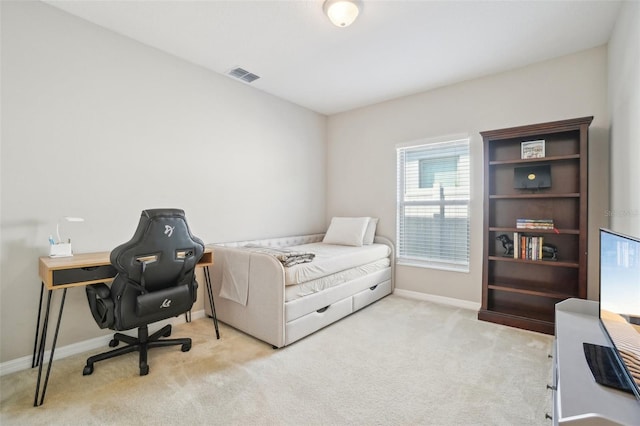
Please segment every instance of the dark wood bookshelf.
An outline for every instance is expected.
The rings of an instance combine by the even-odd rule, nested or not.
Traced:
[[[587,223],[588,181],[587,177],[588,131],[593,116],[482,132],[484,144],[484,222],[482,303],[478,319],[550,334],[554,333],[555,303],[568,298],[587,298]],[[545,244],[551,244],[557,248],[557,259],[531,260],[506,256],[497,235],[506,234],[513,240],[514,234],[541,237]],[[551,176],[551,187],[533,190],[514,188],[514,171],[515,167],[549,165]],[[521,142],[544,140],[545,157],[521,159]],[[552,219],[555,229],[521,229],[516,227],[516,219]]]

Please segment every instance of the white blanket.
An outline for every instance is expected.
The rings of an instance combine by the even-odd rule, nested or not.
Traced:
[[[298,251],[315,253],[315,257],[312,262],[296,265],[285,269],[285,285],[294,285],[309,281],[323,277],[358,266],[364,265],[389,256],[390,252],[389,246],[382,244],[373,244],[359,247],[328,244],[320,242],[289,247]]]
[[[288,250],[310,254],[316,254],[312,262],[298,264],[290,267],[284,267],[285,285],[293,285],[318,279],[333,274],[370,263],[388,257],[391,249],[385,244],[375,244],[358,247],[327,244],[321,242],[289,247]],[[216,252],[216,262],[222,266],[222,280],[219,296],[246,306],[248,301],[249,282],[252,256],[265,255],[250,248],[237,248]]]
[[[355,267],[320,278],[294,285],[287,285],[285,288],[285,302],[287,302],[312,294],[334,287],[357,278],[365,276],[389,267],[390,265],[390,258],[384,258],[368,264]]]
[[[222,266],[222,281],[219,296],[231,300],[240,304],[246,306],[248,299],[248,291],[249,275],[251,259],[251,251],[234,250],[232,251],[221,251],[216,254],[216,262],[220,262]]]
[[[275,257],[278,260],[286,267],[290,267],[297,264],[310,262],[314,259],[315,255],[314,253],[298,251],[287,249],[271,247],[253,244],[248,244],[243,247],[253,252],[268,254]]]

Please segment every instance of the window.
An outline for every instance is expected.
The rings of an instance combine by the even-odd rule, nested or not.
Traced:
[[[398,263],[464,271],[469,271],[469,211],[470,189],[469,138],[397,148],[397,229]]]

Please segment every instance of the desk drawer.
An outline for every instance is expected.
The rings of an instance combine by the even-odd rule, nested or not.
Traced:
[[[105,265],[101,266],[55,270],[52,272],[53,276],[53,286],[62,285],[88,281],[108,280],[113,278],[117,273],[116,269],[111,265]]]

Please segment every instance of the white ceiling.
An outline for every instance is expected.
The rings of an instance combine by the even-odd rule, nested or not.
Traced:
[[[44,0],[49,4],[104,27],[219,73],[226,74],[233,68],[241,67],[261,77],[251,86],[323,114],[332,114],[565,55],[605,44],[609,40],[620,5],[620,1],[539,1],[513,0],[491,1],[364,0],[360,15],[352,26],[343,29],[333,26],[322,12],[322,0],[231,0],[170,1]]]

